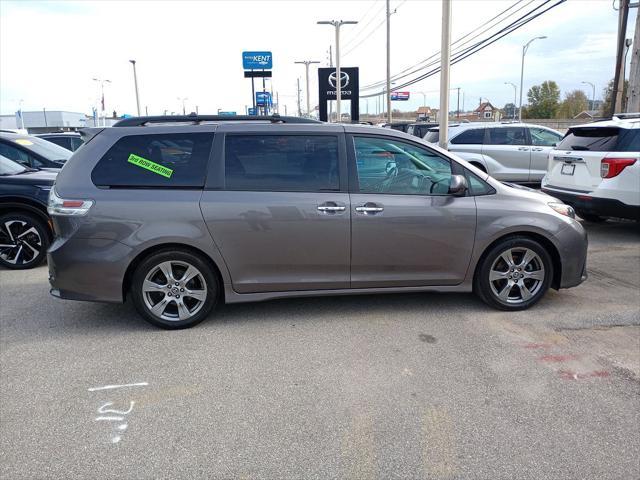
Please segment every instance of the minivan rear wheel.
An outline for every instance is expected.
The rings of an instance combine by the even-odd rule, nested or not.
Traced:
[[[176,329],[189,328],[203,321],[216,305],[219,294],[219,287],[217,279],[208,263],[200,256],[185,250],[163,250],[149,256],[136,268],[132,279],[131,292],[132,298],[137,310],[148,322],[165,329]]]
[[[532,239],[524,237],[513,237],[504,240],[495,245],[484,257],[477,270],[473,289],[484,302],[498,309],[515,311],[527,309],[541,299],[549,288],[553,275],[553,263],[550,255],[542,245]]]

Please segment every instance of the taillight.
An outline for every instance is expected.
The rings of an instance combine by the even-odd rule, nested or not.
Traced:
[[[75,199],[71,200],[64,199],[58,196],[53,187],[49,194],[48,205],[47,210],[50,215],[67,216],[81,216],[86,215],[93,204],[93,200],[79,200]]]
[[[601,160],[601,178],[612,178],[618,175],[628,166],[633,165],[636,161],[636,159],[630,158],[606,158]]]

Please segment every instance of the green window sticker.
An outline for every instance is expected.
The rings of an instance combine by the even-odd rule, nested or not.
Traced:
[[[154,162],[134,154],[130,154],[128,158],[128,162],[162,176],[168,178],[172,178],[173,170]]]

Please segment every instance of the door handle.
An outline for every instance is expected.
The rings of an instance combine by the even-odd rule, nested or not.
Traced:
[[[324,204],[326,205],[319,205],[317,208],[318,211],[323,212],[327,212],[331,213],[336,212],[341,212],[346,210],[346,206],[334,205],[328,205]]]
[[[369,214],[373,214],[378,213],[383,211],[385,209],[381,206],[377,206],[374,204],[366,204],[361,206],[357,206],[355,209],[357,213]]]
[[[532,148],[532,151],[543,151],[543,148],[537,147],[536,148]]]
[[[518,147],[518,150],[521,151],[528,151],[529,149],[529,147]]]

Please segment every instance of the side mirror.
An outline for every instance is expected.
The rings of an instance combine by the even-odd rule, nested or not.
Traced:
[[[451,178],[449,188],[449,194],[457,196],[464,196],[468,188],[468,184],[465,176],[461,175],[453,175]]]

